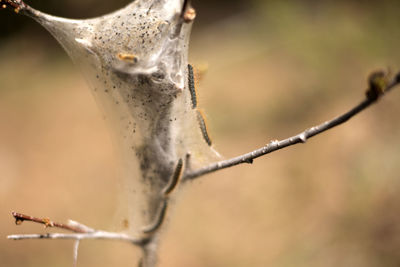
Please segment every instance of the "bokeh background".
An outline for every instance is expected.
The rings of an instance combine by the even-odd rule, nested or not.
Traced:
[[[164,232],[160,250],[160,266],[268,266],[289,267],[340,266],[389,267],[400,266],[400,91],[393,91],[390,95],[348,123],[311,140],[305,145],[298,145],[256,160],[252,166],[240,166],[209,175],[187,186],[170,217],[168,229]],[[199,85],[200,105],[206,112],[216,148],[227,158],[254,149],[275,139],[282,139],[339,114],[362,100],[368,74],[375,69],[400,69],[400,3],[396,1],[335,1],[203,0],[193,1],[198,13],[191,42],[191,60],[195,65],[208,64],[209,72]],[[117,202],[116,161],[107,127],[81,75],[56,42],[32,20],[1,10],[0,59],[0,266],[72,266],[72,241],[10,241],[5,238],[7,234],[45,232],[42,226],[26,223],[17,227],[10,214],[12,210],[65,222],[71,218],[96,228],[109,229]],[[106,241],[85,241],[81,243],[78,266],[132,266],[140,254],[128,244]],[[85,0],[54,1],[37,0],[28,2],[34,7],[56,15],[78,18],[99,15],[122,6],[130,1],[105,1]]]

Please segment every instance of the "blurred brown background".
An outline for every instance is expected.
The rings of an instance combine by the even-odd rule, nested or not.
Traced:
[[[400,266],[400,104],[400,93],[398,89],[347,124],[313,139],[305,145],[299,145],[256,160],[252,166],[239,166],[210,175],[190,184],[179,199],[163,238],[160,253],[160,266],[273,266],[284,267],[345,266]],[[201,106],[206,110],[216,148],[228,158],[258,147],[274,139],[284,138],[339,114],[359,102],[363,96],[368,73],[378,68],[400,69],[400,5],[398,1],[361,2],[351,1],[221,1],[193,1],[198,13],[191,45],[191,59],[194,64],[208,63],[210,70],[198,89]],[[42,226],[26,223],[16,228],[10,214],[13,210],[60,221],[71,218],[97,228],[109,228],[116,201],[115,177],[117,172],[108,130],[82,77],[55,41],[34,22],[4,10],[0,15],[2,29],[0,47],[0,266],[72,266],[72,241],[11,241],[4,239],[7,234],[44,232]],[[131,266],[140,254],[129,245],[117,242],[97,241],[83,241],[80,249],[79,266]],[[52,1],[28,1],[34,7],[56,15],[72,17],[96,16],[122,6],[130,1],[100,1],[90,0]]]

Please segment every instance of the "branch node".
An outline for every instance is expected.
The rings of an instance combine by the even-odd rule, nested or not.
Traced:
[[[185,23],[189,23],[193,21],[196,17],[196,13],[195,9],[191,6],[190,1],[191,0],[185,0],[183,4],[181,16],[183,20]]]
[[[246,159],[245,162],[249,164],[253,164],[254,160],[255,159]]]
[[[299,139],[301,142],[302,143],[306,143],[307,141],[307,137],[305,132],[301,133],[299,136],[298,134]]]
[[[185,23],[189,23],[193,21],[196,17],[196,12],[194,8],[193,7],[189,7],[184,14],[183,17]]]
[[[43,218],[42,220],[45,228],[52,227],[54,227],[54,223],[48,218]]]
[[[366,92],[366,98],[372,101],[375,101],[384,94],[388,86],[389,80],[389,75],[387,72],[380,70],[381,71],[376,71],[370,74],[368,78],[368,81],[369,87]]]
[[[280,141],[276,139],[271,141],[270,142],[268,145],[269,146],[278,146],[279,142]]]

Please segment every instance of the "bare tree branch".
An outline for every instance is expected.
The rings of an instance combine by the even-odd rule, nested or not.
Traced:
[[[35,217],[14,212],[12,214],[16,220],[16,224],[19,225],[24,221],[28,221],[45,225],[45,227],[53,227],[69,231],[74,233],[56,233],[36,234],[32,234],[10,235],[6,238],[14,240],[37,239],[70,239],[74,240],[93,239],[101,239],[112,240],[125,241],[141,247],[148,243],[151,239],[151,236],[145,234],[144,237],[134,237],[121,233],[116,233],[98,230],[93,229],[87,226],[77,222],[73,221],[69,221],[68,224],[64,224],[55,222],[47,218],[43,219]],[[75,244],[76,248],[79,246]]]
[[[76,240],[74,243],[73,250],[73,267],[77,267],[78,255],[79,248],[80,242],[80,240]]]
[[[48,218],[39,218],[15,212],[11,212],[16,221],[14,222],[18,225],[22,224],[22,222],[27,221],[36,222],[34,223],[44,224],[46,228],[49,227],[53,227],[62,229],[70,231],[77,233],[88,233],[95,232],[95,230],[82,224],[78,223],[74,221],[70,221],[68,224],[64,224],[56,222],[53,221]]]
[[[134,237],[121,233],[108,232],[94,229],[80,223],[71,220],[66,224],[55,222],[47,218],[40,218],[15,212],[11,212],[16,224],[20,225],[25,221],[42,224],[47,228],[49,227],[53,227],[69,231],[74,233],[58,233],[32,234],[10,235],[6,237],[9,239],[15,240],[38,239],[70,239],[75,240],[73,248],[73,267],[77,266],[78,251],[80,241],[84,239],[98,239],[124,241],[139,246],[143,251],[143,257],[140,262],[139,266],[154,266],[156,262],[156,250],[157,246],[156,242],[151,242],[156,238],[156,234],[165,220],[170,194],[176,187],[182,174],[183,165],[183,161],[181,158],[177,164],[170,181],[162,191],[164,199],[160,207],[158,216],[154,222],[141,230],[141,237]]]
[[[362,102],[343,114],[333,119],[316,126],[309,128],[302,132],[296,135],[280,141],[276,140],[271,142],[267,145],[251,152],[230,159],[217,162],[205,167],[195,170],[187,169],[182,180],[191,180],[213,172],[227,168],[244,163],[252,164],[254,159],[284,148],[300,143],[305,143],[310,138],[344,123],[370,106],[400,83],[400,73],[395,76],[395,78],[389,80],[388,75],[381,71],[379,71],[371,74],[369,78],[369,87],[366,92],[366,98]]]
[[[38,239],[64,239],[77,240],[92,239],[113,240],[120,241],[124,241],[140,246],[145,243],[146,239],[139,238],[135,238],[125,234],[109,232],[97,230],[97,231],[90,233],[74,233],[70,234],[66,233],[57,233],[35,234],[31,234],[11,235],[7,236],[8,239],[15,240]]]

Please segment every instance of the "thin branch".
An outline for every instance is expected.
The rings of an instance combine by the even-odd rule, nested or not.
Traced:
[[[126,234],[109,232],[96,230],[80,223],[71,220],[66,224],[55,222],[47,218],[40,218],[15,212],[12,212],[16,224],[21,225],[24,221],[28,221],[44,225],[46,227],[54,227],[73,232],[72,234],[62,233],[30,234],[14,235],[10,235],[6,238],[14,240],[39,239],[70,239],[75,240],[73,251],[73,266],[77,265],[78,252],[80,240],[87,239],[103,239],[123,241],[129,242],[142,248],[144,254],[142,263],[138,266],[154,266],[155,260],[156,260],[155,253],[156,249],[155,234],[159,229],[165,219],[170,194],[176,187],[182,174],[183,165],[183,161],[181,158],[178,162],[170,181],[162,192],[164,198],[160,206],[157,218],[151,225],[141,228],[142,238],[135,238]]]
[[[77,233],[87,233],[94,232],[95,230],[82,224],[78,223],[74,221],[70,221],[68,224],[64,224],[56,222],[53,221],[48,218],[39,218],[15,212],[12,212],[12,214],[15,219],[15,223],[18,225],[22,224],[22,222],[27,221],[29,221],[45,225],[46,229],[48,227],[53,227],[70,231]]]
[[[192,180],[201,176],[220,170],[244,163],[253,163],[253,160],[257,158],[273,152],[299,143],[305,143],[310,138],[322,133],[343,123],[344,123],[370,106],[400,83],[400,72],[395,78],[389,81],[386,73],[379,71],[371,74],[369,78],[369,87],[366,93],[366,99],[356,106],[347,112],[331,120],[310,128],[296,135],[280,141],[271,141],[268,145],[243,155],[226,160],[220,161],[194,171],[187,170],[182,180]]]
[[[71,221],[67,224],[58,223],[46,218],[44,219],[39,218],[14,212],[12,214],[16,220],[16,224],[19,225],[24,221],[28,221],[45,225],[45,227],[53,227],[73,232],[74,233],[56,233],[36,234],[32,234],[10,235],[6,238],[14,240],[37,239],[70,239],[79,241],[85,239],[97,239],[112,240],[125,241],[141,247],[147,244],[151,240],[151,236],[143,237],[134,237],[121,233],[117,233],[98,230],[93,229],[87,226],[77,222]]]
[[[78,255],[79,248],[80,242],[80,240],[76,240],[74,243],[73,250],[73,267],[77,267]]]
[[[31,234],[11,235],[7,236],[8,239],[15,240],[38,239],[65,239],[76,240],[93,239],[112,240],[121,241],[125,241],[140,246],[146,241],[140,238],[134,238],[128,235],[120,233],[116,233],[103,231],[96,231],[92,233],[74,233],[70,234],[66,233],[57,233],[35,234]]]

